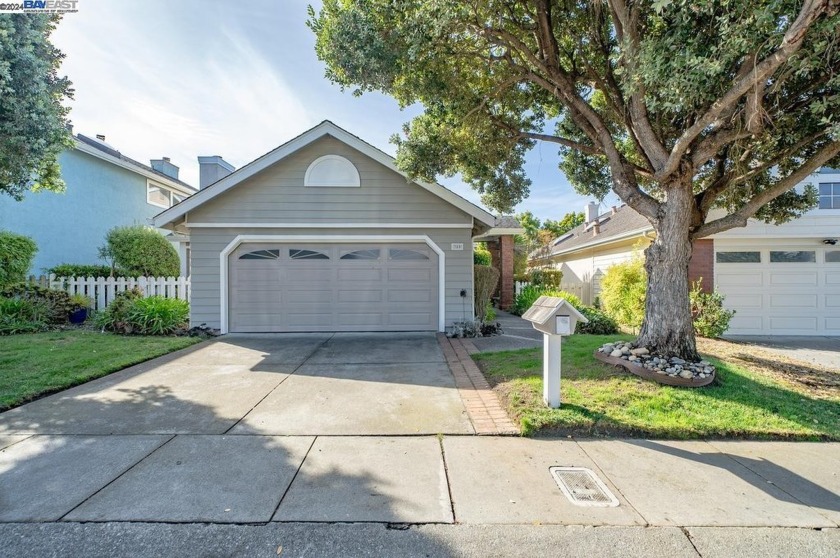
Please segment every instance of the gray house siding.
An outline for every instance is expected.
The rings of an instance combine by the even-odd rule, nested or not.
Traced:
[[[333,229],[243,228],[191,228],[191,324],[196,325],[204,323],[213,328],[221,328],[220,302],[221,298],[220,253],[239,235],[282,236],[338,236],[346,238],[361,236],[427,236],[445,253],[445,284],[444,289],[445,325],[449,326],[454,322],[473,318],[471,229],[462,228],[452,229],[426,229],[421,226],[417,228]],[[463,245],[463,250],[452,250],[452,243]],[[460,290],[467,290],[466,298],[460,296]]]
[[[472,218],[459,209],[420,187],[407,182],[405,178],[343,143],[331,137],[325,137],[301,149],[280,162],[189,213],[189,222],[196,223],[399,223],[472,224]],[[339,155],[349,160],[356,166],[361,178],[361,187],[303,187],[307,167],[316,159],[327,154]]]

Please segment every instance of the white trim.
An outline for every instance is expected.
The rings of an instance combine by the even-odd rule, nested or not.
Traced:
[[[325,121],[243,167],[192,196],[183,202],[157,215],[154,219],[155,226],[161,227],[175,221],[183,215],[235,186],[241,182],[261,172],[281,160],[324,136],[329,135],[357,150],[388,168],[460,209],[490,227],[495,226],[496,218],[491,214],[440,185],[412,179],[397,167],[393,158],[329,121]]]
[[[315,159],[307,168],[304,178],[304,187],[361,187],[361,182],[359,172],[355,165],[349,160],[344,157],[338,155],[328,154]],[[353,171],[354,175],[353,184],[322,183],[314,182],[311,179],[311,172],[317,165],[325,161],[336,161],[348,164]]]
[[[170,188],[175,189],[190,196],[199,190],[170,180],[165,177],[127,162],[86,144],[78,140],[73,140],[76,142],[75,149],[84,153],[111,163],[122,168],[129,170],[147,178],[161,183]]]
[[[384,242],[396,242],[400,243],[423,242],[438,254],[439,278],[438,276],[439,306],[438,332],[445,332],[445,252],[430,238],[425,235],[361,235],[351,236],[343,235],[339,236],[331,235],[238,235],[220,252],[220,330],[223,335],[229,331],[228,293],[229,255],[239,246],[244,243],[275,242],[345,243]]]
[[[261,228],[284,229],[341,229],[345,228],[372,229],[404,229],[412,228],[421,229],[425,228],[432,229],[472,229],[472,224],[457,224],[437,223],[431,224],[413,223],[291,223],[287,222],[279,223],[254,222],[230,223],[199,223],[183,223],[186,228]]]
[[[147,204],[157,207],[161,207],[165,209],[172,207],[172,194],[171,190],[162,184],[159,184],[147,178],[146,183],[146,198]],[[169,195],[169,205],[165,205],[161,204],[151,201],[150,196],[150,189],[153,187],[158,188],[159,190],[167,192]]]
[[[555,257],[568,255],[579,251],[583,251],[588,249],[637,237],[643,238],[649,232],[653,231],[653,227],[647,227],[638,229],[625,233],[594,241],[565,250],[544,255],[534,257],[533,260],[541,260],[550,259]]]

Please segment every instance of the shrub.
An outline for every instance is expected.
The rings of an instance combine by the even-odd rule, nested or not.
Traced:
[[[474,260],[474,265],[491,266],[492,264],[492,257],[490,252],[483,243],[478,243],[475,247],[473,252]]]
[[[100,254],[103,258],[110,259],[116,267],[121,269],[130,276],[144,276],[161,277],[178,276],[180,272],[180,260],[177,252],[170,242],[157,230],[147,227],[137,225],[111,229],[106,236],[106,244],[100,250]]]
[[[549,289],[559,289],[562,281],[563,274],[560,270],[554,269],[536,269],[531,272],[531,283]]]
[[[691,309],[693,320],[694,331],[698,335],[709,338],[718,338],[728,330],[731,318],[735,315],[735,310],[728,310],[723,307],[724,296],[716,290],[710,294],[701,290],[700,280],[694,284],[690,294]]]
[[[489,266],[477,265],[474,268],[474,300],[477,318],[481,322],[485,321],[486,315],[486,310],[489,305],[499,279],[499,271]]]
[[[8,286],[0,291],[0,296],[21,299],[29,300],[37,304],[43,304],[46,313],[44,318],[47,323],[54,324],[62,324],[66,322],[69,314],[74,308],[69,294],[62,290],[54,290],[45,288],[35,285],[23,283]]]
[[[642,259],[635,256],[632,260],[614,265],[608,268],[601,281],[600,302],[607,314],[621,324],[637,328],[641,325],[644,317],[645,298],[647,278]]]
[[[497,316],[495,308],[491,305],[493,304],[491,303],[487,305],[485,313],[485,322],[491,322],[495,321]]]
[[[522,315],[527,311],[540,296],[550,296],[563,298],[574,307],[579,310],[584,307],[582,301],[575,295],[566,291],[545,288],[537,285],[529,285],[524,287],[514,301],[514,305],[511,312],[516,315]]]
[[[602,311],[596,308],[586,306],[577,309],[588,319],[587,323],[578,322],[575,333],[580,334],[607,335],[611,335],[619,333],[617,322]]]
[[[49,309],[44,301],[17,297],[0,297],[0,335],[10,335],[24,333],[32,333],[45,330],[48,325],[46,320],[49,313]]]
[[[136,333],[147,335],[167,335],[187,326],[189,318],[189,303],[183,300],[166,298],[158,296],[135,299],[128,311],[128,321]]]
[[[113,270],[113,275],[117,277],[126,275],[119,269],[112,270],[112,266],[102,265],[70,264],[65,263],[45,270],[46,274],[53,274],[57,277],[92,277],[96,278],[105,277],[110,277]]]
[[[111,331],[119,333],[128,333],[132,332],[133,328],[129,322],[128,317],[129,312],[135,301],[141,299],[143,296],[142,290],[135,288],[118,293],[112,302],[102,311],[96,315],[96,322],[99,327]]]
[[[37,251],[37,246],[31,238],[6,231],[0,230],[0,287],[24,281],[31,266],[34,256]]]

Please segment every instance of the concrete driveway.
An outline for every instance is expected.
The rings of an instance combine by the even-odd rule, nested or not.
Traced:
[[[409,333],[405,334],[318,334],[230,336],[140,365],[0,414],[0,435],[40,434],[65,435],[217,434],[309,435],[472,434],[473,430],[435,334]]]
[[[728,340],[757,346],[786,357],[808,363],[816,364],[831,369],[840,370],[840,337],[810,336],[746,336],[734,335],[724,337]]]

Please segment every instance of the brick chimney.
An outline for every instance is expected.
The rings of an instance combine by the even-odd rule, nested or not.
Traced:
[[[585,206],[584,211],[585,219],[584,223],[588,226],[590,224],[598,218],[599,204],[596,202],[590,202]]]
[[[220,156],[199,156],[198,160],[200,168],[199,189],[203,189],[208,186],[224,178],[235,171],[235,167],[226,161]]]

